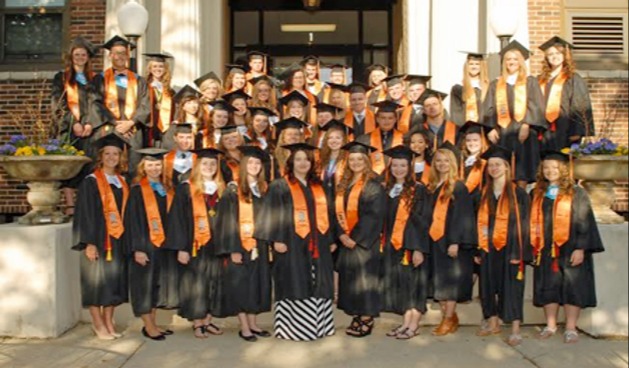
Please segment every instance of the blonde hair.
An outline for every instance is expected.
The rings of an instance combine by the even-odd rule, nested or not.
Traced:
[[[249,106],[262,107],[268,108],[270,110],[278,114],[276,107],[277,107],[277,97],[275,89],[273,85],[267,80],[262,79],[253,85],[252,94],[252,98],[249,102]],[[267,85],[271,89],[269,93],[269,101],[262,101],[258,99],[259,91],[259,87],[264,84]]]
[[[128,171],[128,161],[126,151],[116,147],[119,152],[120,156],[119,157],[119,161],[115,168],[116,173],[121,174],[119,173],[124,173]],[[97,157],[95,165],[95,168],[99,169],[103,169],[103,161],[104,147],[98,150]]]
[[[149,156],[147,157],[143,157],[139,163],[136,169],[136,175],[132,181],[132,183],[136,184],[140,182],[143,178],[147,177],[145,166],[147,161],[156,162],[162,162],[162,174],[159,175],[160,183],[162,183],[166,191],[170,190],[172,186],[172,182],[164,181],[162,180],[164,165],[163,160],[155,158]]]
[[[148,86],[152,82],[154,78],[151,71],[154,64],[159,62],[164,64],[164,74],[161,80],[161,82],[164,88],[164,91],[167,91],[171,89],[171,84],[172,74],[170,69],[170,65],[167,61],[162,62],[151,60],[147,63],[146,70],[146,79]]]
[[[332,151],[328,145],[328,141],[329,137],[332,132],[338,132],[342,134],[343,138],[342,145],[348,144],[348,137],[345,130],[339,127],[333,127],[328,129],[325,133],[323,137],[323,145],[320,151],[320,158],[319,163],[322,170],[327,166],[330,160]],[[346,150],[340,150],[337,159],[337,163],[345,160],[348,155]]]
[[[204,92],[203,91],[208,88],[211,84],[215,84],[218,88],[217,95],[215,99],[211,101],[207,99],[203,94],[201,97],[201,101],[204,102],[211,102],[215,100],[218,100],[223,93],[223,88],[221,82],[214,79],[208,79],[201,83],[199,87],[200,91]]]
[[[345,193],[348,189],[352,181],[354,173],[347,164],[342,177],[337,186],[337,194],[341,193]],[[364,153],[360,153],[363,160],[365,164],[365,170],[360,174],[362,177],[362,181],[366,182],[376,177],[377,175],[372,169],[372,163],[369,155]],[[347,158],[349,160],[350,153]]]
[[[193,194],[191,191],[191,196],[202,195],[204,192],[204,181],[201,172],[201,164],[202,160],[206,159],[210,159],[215,160],[217,164],[217,168],[213,178],[212,178],[217,185],[218,189],[218,196],[221,197],[225,189],[225,183],[221,171],[220,159],[214,158],[198,158],[196,162],[191,171],[189,182],[195,185],[196,190]]]
[[[510,211],[513,210],[515,204],[517,200],[515,194],[515,190],[512,189],[513,185],[512,181],[511,166],[509,162],[503,159],[501,159],[506,168],[505,173],[505,185],[502,192],[502,196],[506,194]],[[488,169],[485,173],[484,185],[481,191],[482,195],[479,208],[489,201],[490,196],[493,196],[493,192],[494,178],[490,175]],[[494,214],[496,210],[496,205],[492,206],[490,201],[489,204],[490,214]]]
[[[526,64],[524,57],[520,51],[512,49],[504,53],[503,61],[504,61],[509,53],[514,53],[518,60],[519,65],[518,76],[517,80],[520,82],[525,81],[528,75],[528,68]],[[508,78],[509,74],[507,67],[507,63],[503,63],[502,68],[502,76],[505,80]]]
[[[537,171],[536,176],[536,185],[534,190],[536,195],[544,195],[550,183],[544,176],[543,171],[543,166],[545,161],[556,161],[559,165],[559,172],[560,176],[559,183],[559,193],[563,195],[567,194],[569,195],[574,192],[574,180],[570,176],[570,169],[567,163],[557,160],[543,160],[540,164]]]
[[[469,65],[470,60],[478,60],[480,63],[480,71],[479,78],[481,89],[481,103],[485,99],[490,83],[489,79],[487,62],[484,58],[480,59],[476,58],[469,58],[469,56],[464,64],[463,71],[463,91],[462,96],[464,101],[471,97],[475,90],[471,83],[471,78],[468,71]]]
[[[571,78],[576,72],[576,65],[573,59],[571,50],[567,47],[560,44],[553,45],[557,50],[563,54],[564,58],[562,68],[562,72],[566,74],[567,78]],[[542,65],[542,72],[539,77],[540,82],[544,83],[549,80],[553,69],[549,62],[547,57],[545,55]]]
[[[459,180],[458,171],[458,161],[454,153],[448,149],[441,148],[436,151],[434,155],[433,162],[437,159],[437,154],[445,155],[449,162],[449,169],[447,177],[444,183],[443,194],[444,192],[444,199],[448,199],[452,197],[456,181]],[[438,188],[440,180],[440,175],[436,169],[436,168],[430,170],[428,187],[429,191],[434,192]]]

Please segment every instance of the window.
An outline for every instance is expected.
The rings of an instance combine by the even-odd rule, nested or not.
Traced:
[[[35,69],[56,66],[60,63],[66,38],[66,31],[69,27],[69,16],[65,0],[0,0],[0,38],[2,42],[0,49],[0,65],[4,70]]]

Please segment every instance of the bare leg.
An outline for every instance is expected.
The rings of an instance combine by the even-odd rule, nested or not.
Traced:
[[[112,337],[107,328],[105,324],[103,316],[101,312],[101,307],[97,306],[89,306],[89,311],[92,321],[92,328],[99,338],[107,338]]]
[[[261,329],[257,324],[257,315],[255,314],[246,314],[248,325],[250,329],[250,330],[261,331]]]
[[[151,313],[147,314],[141,315],[141,318],[144,324],[144,328],[145,328],[147,334],[152,337],[157,337],[162,334],[161,333],[159,329],[157,327],[153,318],[153,315],[154,314]]]
[[[452,318],[456,312],[457,301],[446,301],[445,304],[445,311],[444,309],[445,317],[448,318]]]
[[[573,305],[567,305],[567,303],[564,307],[565,312],[566,316],[566,330],[576,331],[577,327],[577,321],[579,317],[581,308]]]
[[[248,321],[247,316],[245,313],[238,313],[238,315],[237,315],[240,325],[241,334],[246,337],[252,336],[253,334],[251,331]]]
[[[557,328],[557,316],[559,308],[559,305],[556,303],[552,303],[550,304],[544,305],[544,315],[545,313],[547,327],[551,330],[556,330]]]
[[[334,289],[333,304],[337,304],[338,300],[338,296],[339,280],[339,276],[338,272],[334,271],[333,275]]]
[[[105,325],[107,329],[111,335],[116,336],[118,335],[115,330],[115,326],[113,320],[114,311],[115,307],[113,306],[107,306],[103,307],[103,313]]]
[[[414,308],[410,310],[410,318],[408,326],[412,331],[417,331],[419,327],[419,323],[421,319],[422,315],[422,313],[416,309],[414,309]]]

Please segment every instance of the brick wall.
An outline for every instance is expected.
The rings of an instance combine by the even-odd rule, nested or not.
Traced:
[[[29,132],[28,125],[33,122],[27,122],[26,126],[19,127],[11,113],[17,113],[21,110],[23,102],[32,103],[34,107],[37,100],[38,92],[43,90],[45,96],[49,96],[50,89],[48,84],[42,84],[42,80],[0,80],[0,142],[6,142],[11,135]],[[71,0],[69,4],[70,8],[70,18],[69,40],[80,35],[99,46],[104,42],[105,28],[106,0]],[[0,214],[18,214],[27,212],[27,204],[25,200],[26,190],[19,187],[24,187],[22,182],[10,179],[0,167]],[[102,58],[96,57],[94,66],[97,71],[102,67]]]

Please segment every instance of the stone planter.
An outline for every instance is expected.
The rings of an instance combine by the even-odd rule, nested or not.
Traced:
[[[618,224],[624,222],[624,218],[613,211],[611,207],[614,203],[616,198],[614,191],[615,181],[627,181],[629,178],[629,158],[625,156],[597,155],[591,155],[587,156],[582,156],[574,160],[574,175],[575,179],[582,180],[581,184],[589,194],[597,223],[608,224]]]
[[[29,188],[27,195],[27,201],[32,206],[32,210],[18,220],[19,224],[33,225],[69,222],[69,218],[57,209],[61,198],[59,190],[61,180],[66,180],[76,176],[84,165],[92,160],[88,157],[82,156],[48,155],[47,156],[0,156],[0,163],[10,176],[20,180],[26,181]]]

